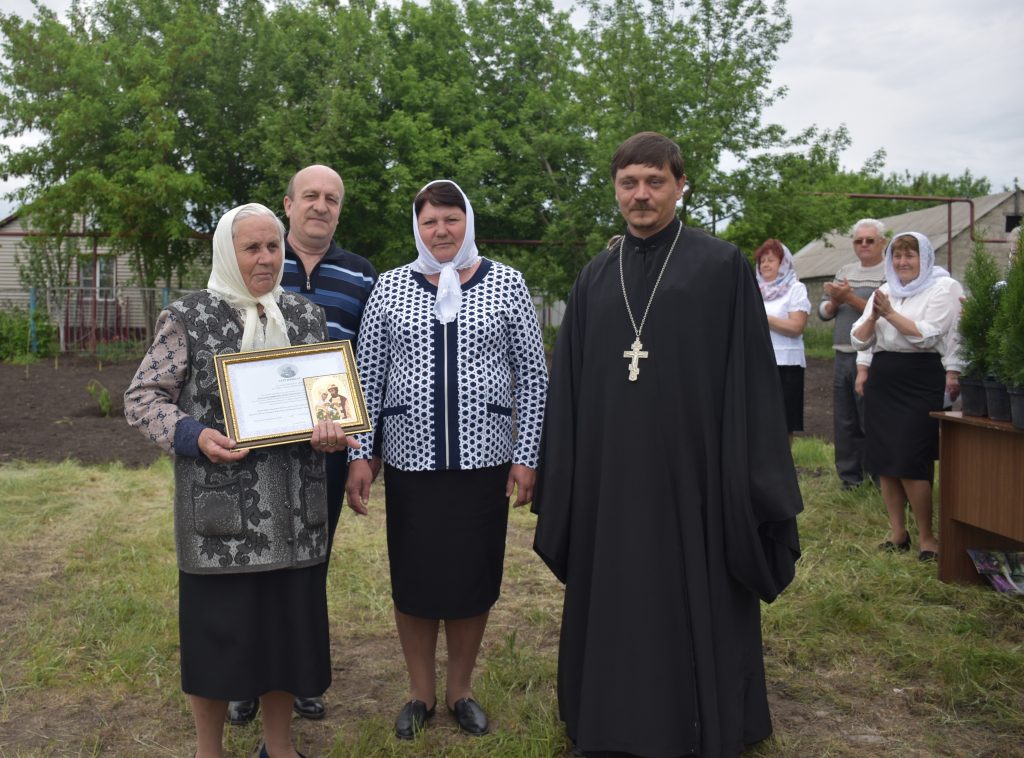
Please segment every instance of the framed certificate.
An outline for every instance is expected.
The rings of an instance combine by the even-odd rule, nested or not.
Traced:
[[[314,426],[321,420],[334,420],[340,422],[347,435],[371,430],[355,365],[351,342],[342,340],[282,348],[216,355],[215,366],[227,433],[242,448],[254,448],[310,440]]]

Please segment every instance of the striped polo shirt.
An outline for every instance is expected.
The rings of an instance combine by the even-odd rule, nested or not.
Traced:
[[[339,247],[332,241],[331,246],[313,270],[307,274],[300,259],[286,239],[284,268],[281,286],[287,290],[299,293],[323,308],[326,314],[329,335],[332,340],[347,339],[355,343],[364,306],[378,276],[373,266],[367,259]]]

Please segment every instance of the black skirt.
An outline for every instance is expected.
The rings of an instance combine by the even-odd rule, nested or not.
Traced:
[[[239,700],[254,698],[271,691],[280,690],[302,697],[320,696],[331,684],[330,645],[326,598],[326,562],[311,567],[260,572],[224,574],[189,574],[179,571],[179,622],[182,688],[185,693],[214,699]]]
[[[934,462],[938,455],[938,421],[928,415],[931,411],[942,411],[945,386],[945,370],[937,353],[900,353],[887,351],[874,354],[865,388],[864,402],[865,422],[865,469],[873,474],[907,479],[932,481],[934,473]]]
[[[408,472],[386,466],[385,478],[387,538],[393,602],[399,611],[417,617],[440,619],[470,618],[488,611],[499,597],[502,578],[509,505],[505,490],[509,469],[507,465],[473,470]]]
[[[798,365],[779,365],[778,367],[782,390],[787,429],[789,433],[803,431],[804,399],[804,387],[805,369]]]

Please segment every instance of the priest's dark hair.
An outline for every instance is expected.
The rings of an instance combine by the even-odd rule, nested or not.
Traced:
[[[627,166],[636,164],[660,168],[668,166],[677,180],[684,177],[684,164],[680,149],[675,142],[658,133],[649,131],[635,134],[620,144],[612,158],[611,167],[611,176],[614,182],[617,171]]]
[[[764,255],[770,254],[774,255],[780,262],[785,260],[785,252],[782,244],[778,239],[770,238],[763,243],[754,253],[753,258],[758,263]]]
[[[455,184],[449,181],[440,181],[430,185],[422,190],[416,197],[414,201],[414,208],[418,217],[426,202],[436,206],[454,206],[460,208],[463,212],[467,211],[463,195]]]

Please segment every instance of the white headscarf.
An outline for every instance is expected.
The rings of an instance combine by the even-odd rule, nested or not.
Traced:
[[[890,295],[898,297],[908,297],[918,293],[932,286],[941,278],[950,276],[949,272],[941,266],[936,266],[934,249],[926,236],[917,232],[902,232],[894,235],[885,251],[884,257],[886,278]],[[912,236],[917,240],[919,248],[920,268],[918,276],[906,285],[902,283],[894,268],[892,260],[892,252],[893,244],[900,236]]]
[[[413,229],[418,256],[412,264],[413,270],[425,275],[439,274],[438,292],[435,300],[434,313],[441,323],[446,324],[455,319],[461,306],[462,292],[457,270],[469,268],[478,262],[480,257],[475,244],[475,227],[473,210],[468,198],[458,185],[448,180],[434,180],[425,185],[417,194],[417,196],[429,187],[440,182],[446,182],[452,184],[462,196],[465,204],[466,232],[462,245],[453,259],[448,262],[440,263],[422,241],[418,228],[418,220],[414,201],[413,208]]]
[[[777,299],[787,294],[793,284],[799,281],[795,270],[792,253],[785,245],[780,242],[784,254],[776,278],[770,282],[763,279],[759,266],[755,266],[756,278],[764,300],[769,301]]]
[[[207,288],[223,298],[240,311],[244,327],[240,350],[245,351],[254,349],[288,347],[290,343],[285,322],[277,302],[282,292],[280,285],[283,273],[284,238],[282,234],[280,250],[281,260],[279,264],[274,288],[268,293],[258,297],[249,292],[239,269],[233,242],[233,223],[240,211],[247,211],[247,216],[267,215],[277,221],[275,214],[263,205],[251,203],[234,208],[223,215],[219,221],[213,237],[213,262]],[[267,319],[265,332],[258,314],[257,305],[262,305]]]

